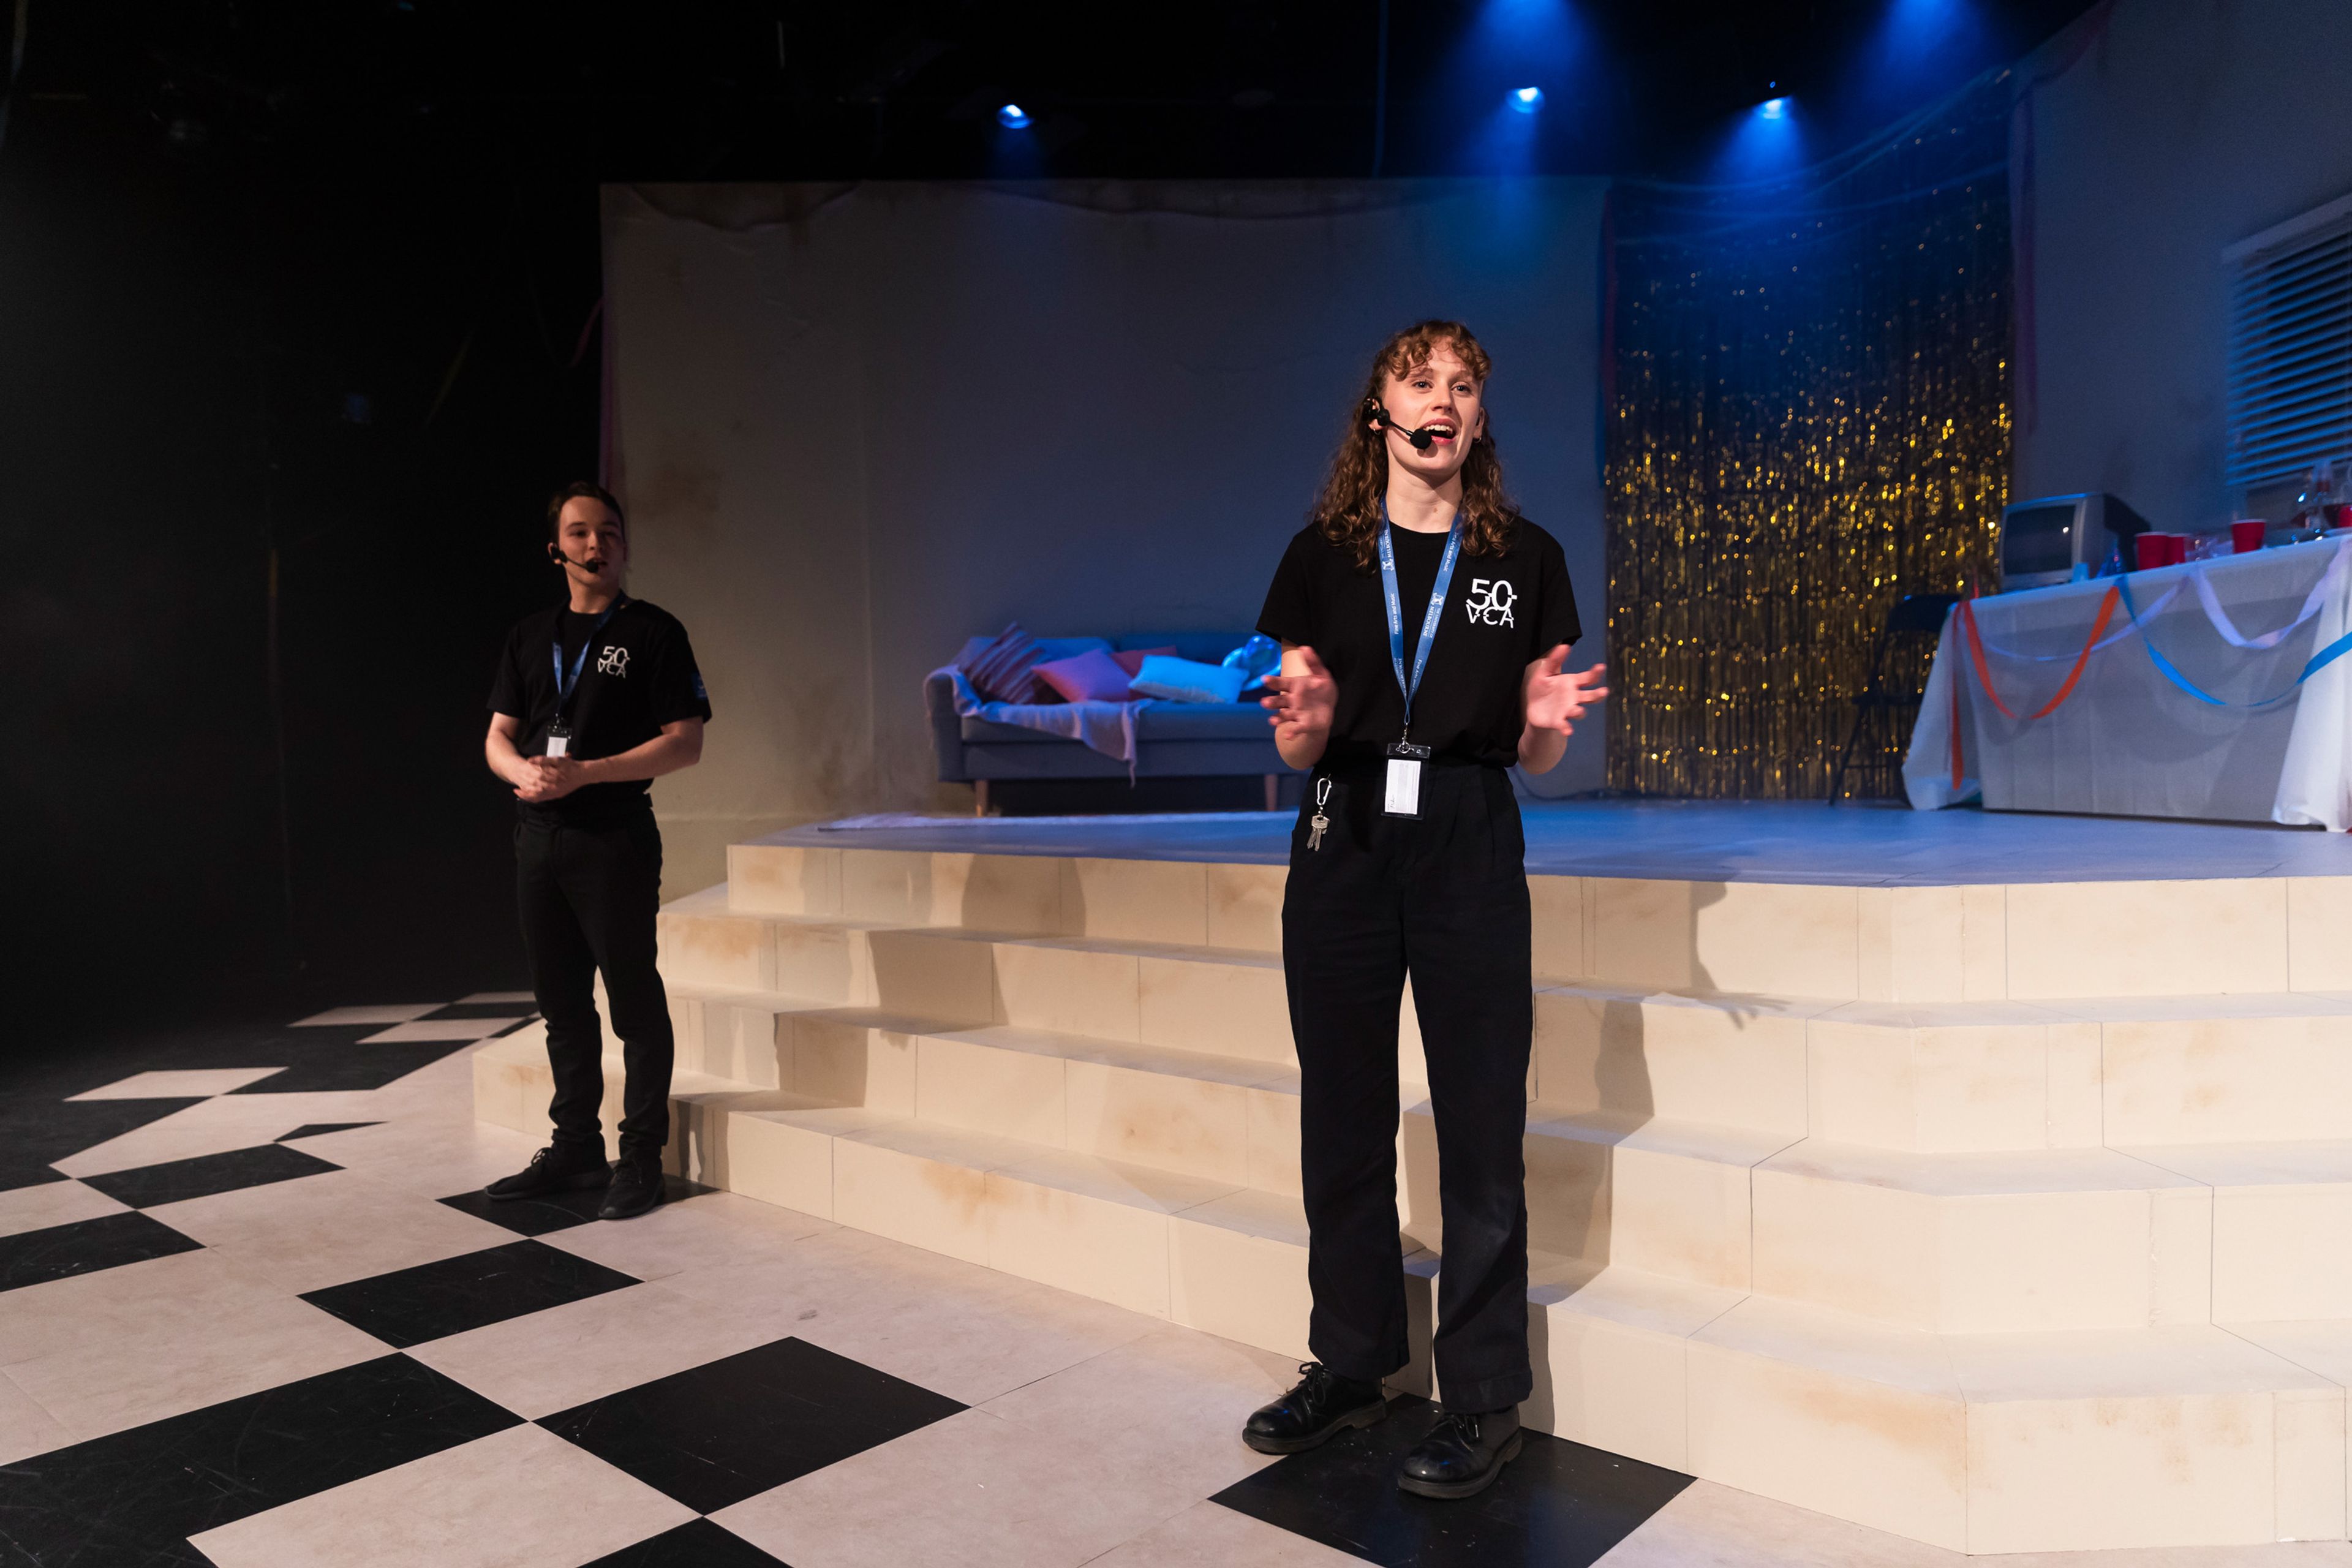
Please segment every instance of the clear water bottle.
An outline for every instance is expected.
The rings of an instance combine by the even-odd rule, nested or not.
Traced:
[[[2331,478],[2327,464],[2315,464],[2306,473],[2303,488],[2297,498],[2297,509],[2290,526],[2290,542],[2300,542],[2316,539],[2330,526],[2329,510],[2333,500]]]

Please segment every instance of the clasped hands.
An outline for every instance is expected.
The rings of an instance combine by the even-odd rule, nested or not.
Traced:
[[[590,782],[581,760],[569,757],[526,756],[520,759],[521,772],[515,779],[514,794],[524,802],[543,803],[560,799]]]

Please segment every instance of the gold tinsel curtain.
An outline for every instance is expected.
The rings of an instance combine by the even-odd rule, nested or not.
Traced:
[[[1995,537],[2010,466],[2011,254],[2006,170],[2009,74],[2000,71],[1878,141],[1789,182],[1731,189],[1622,184],[1612,192],[1614,300],[1604,475],[1612,687],[1607,765],[1612,787],[1651,795],[1823,798],[1888,608],[1901,594],[1992,587]],[[1871,779],[1895,785],[1908,724],[1865,726],[1844,793]],[[1926,655],[1906,650],[1892,663],[1892,684],[1916,696],[1925,684]]]

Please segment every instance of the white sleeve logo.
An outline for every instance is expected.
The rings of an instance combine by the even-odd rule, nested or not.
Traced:
[[[1516,589],[1507,579],[1474,578],[1465,602],[1465,609],[1472,623],[1509,627],[1516,626],[1511,613],[1516,601]]]

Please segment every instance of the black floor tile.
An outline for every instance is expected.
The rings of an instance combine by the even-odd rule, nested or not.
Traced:
[[[708,1520],[696,1520],[585,1564],[583,1568],[790,1568],[778,1559]]]
[[[86,1184],[137,1209],[333,1172],[343,1168],[305,1152],[275,1142],[82,1178]]]
[[[199,1248],[199,1243],[142,1213],[116,1214],[0,1237],[0,1290],[12,1289]]]
[[[919,1429],[965,1408],[957,1402],[801,1341],[788,1338],[541,1418],[541,1425],[704,1515]]]
[[[432,1020],[492,1018],[520,1020],[536,1015],[536,1007],[530,1003],[456,1003],[438,1007],[422,1017]]]
[[[375,1121],[348,1123],[305,1124],[282,1135],[274,1141],[280,1143],[346,1131],[361,1129],[381,1124]]]
[[[455,1052],[469,1049],[478,1042],[457,1041],[359,1043],[355,1041],[321,1043],[326,1048],[310,1048],[293,1055],[286,1070],[230,1092],[235,1095],[376,1089]],[[320,1028],[293,1032],[298,1035],[308,1033],[349,1035],[352,1031]]]
[[[450,1207],[527,1237],[541,1236],[593,1221],[606,1194],[604,1188],[554,1193],[535,1198],[493,1201],[479,1190],[445,1197],[437,1201]]]
[[[1541,1563],[1546,1568],[1583,1568],[1608,1552],[1691,1482],[1688,1476],[1529,1430],[1522,1452],[1488,1490],[1466,1500],[1434,1500],[1399,1492],[1393,1482],[1398,1464],[1434,1422],[1438,1411],[1425,1400],[1393,1400],[1388,1418],[1370,1429],[1347,1433],[1318,1449],[1286,1458],[1224,1490],[1211,1500],[1388,1568],[1445,1568],[1455,1563],[1496,1568]]]
[[[510,1427],[520,1418],[404,1355],[379,1359],[0,1467],[0,1564],[89,1568],[114,1564],[206,1566],[186,1537]]]
[[[640,1283],[633,1277],[528,1239],[308,1293],[301,1299],[396,1347],[409,1346]]]

